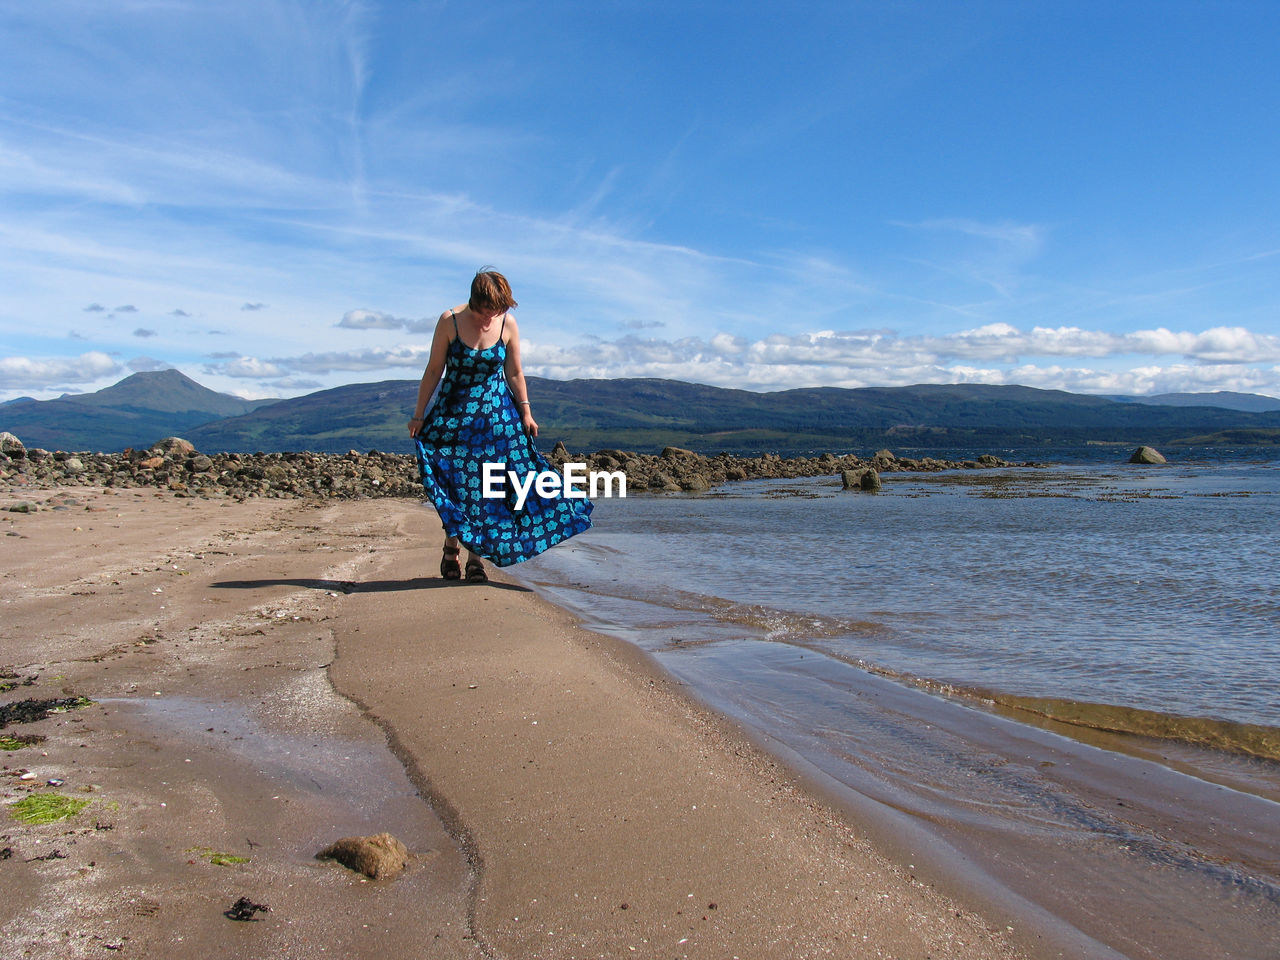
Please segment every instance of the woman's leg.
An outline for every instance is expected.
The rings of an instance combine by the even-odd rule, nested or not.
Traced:
[[[466,572],[466,579],[470,582],[486,582],[488,579],[481,556],[468,548],[468,557],[465,568]]]
[[[446,580],[457,580],[462,578],[462,570],[459,564],[460,543],[457,537],[451,537],[446,534],[442,552],[440,571],[441,577]]]

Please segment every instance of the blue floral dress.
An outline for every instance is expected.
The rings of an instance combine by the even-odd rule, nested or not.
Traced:
[[[591,502],[586,498],[541,497],[532,486],[523,504],[517,509],[518,496],[506,472],[514,470],[523,486],[528,474],[552,470],[527,435],[505,379],[506,346],[502,339],[484,350],[469,348],[457,334],[457,320],[454,316],[455,337],[450,343],[440,389],[415,440],[422,484],[440,516],[446,533],[500,567],[519,563],[590,527]],[[484,463],[501,463],[503,497],[483,497]]]

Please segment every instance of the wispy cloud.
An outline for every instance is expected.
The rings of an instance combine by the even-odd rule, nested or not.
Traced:
[[[246,312],[256,312],[264,309],[269,305],[259,302],[246,302],[241,305],[240,310]]]
[[[133,331],[133,336],[141,338],[148,338],[158,336],[157,331],[146,328],[138,328]]]

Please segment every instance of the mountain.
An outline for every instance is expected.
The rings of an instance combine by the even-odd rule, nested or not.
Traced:
[[[351,449],[408,452],[411,447],[406,426],[417,396],[418,380],[395,380],[376,383],[347,385],[277,402],[240,416],[208,423],[183,435],[202,451],[276,452],[285,451],[344,452]]]
[[[1255,411],[1213,406],[1155,404],[1023,387],[968,384],[849,389],[812,388],[763,393],[658,379],[558,380],[527,378],[543,449],[562,439],[574,452],[619,447],[654,453],[669,444],[706,452],[789,453],[874,449],[878,447],[993,450],[1096,442],[1169,444],[1194,438],[1197,443],[1273,442],[1280,433],[1280,410]],[[175,371],[138,374],[96,393],[6,406],[0,410],[0,430],[8,430],[33,447],[109,450],[148,445],[167,435],[181,435],[205,452],[345,451],[349,449],[411,452],[406,426],[417,394],[416,379],[348,385],[279,401],[247,401],[210,391]]]
[[[146,446],[166,436],[184,433],[204,423],[244,414],[275,402],[271,400],[250,401],[210,390],[176,370],[137,373],[113,385],[92,393],[62,396],[54,400],[11,403],[0,409],[0,428],[16,435],[28,446],[51,449],[113,451],[129,446]]]
[[[1222,391],[1203,393],[1174,393],[1144,396],[1114,395],[1106,398],[1119,402],[1172,406],[1200,406],[1213,407],[1250,412],[1268,412],[1280,410],[1280,399],[1264,395]]]
[[[1018,386],[942,385],[858,389],[814,388],[762,393],[657,379],[576,380],[560,381],[527,378],[544,449],[561,439],[573,451],[619,447],[654,452],[671,443],[705,452],[797,452],[886,446],[947,448],[970,447],[998,448],[1105,441],[1121,443],[1169,443],[1189,435],[1241,429],[1268,430],[1280,429],[1280,413],[1256,413],[1204,407],[1181,408],[1117,402],[1104,398]],[[201,450],[273,451],[306,449],[322,452],[375,449],[404,452],[412,449],[405,428],[416,395],[417,381],[403,380],[345,386],[279,402],[244,415],[204,425],[186,435]]]

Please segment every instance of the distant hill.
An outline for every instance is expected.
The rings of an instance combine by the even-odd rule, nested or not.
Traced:
[[[176,370],[135,373],[116,384],[93,393],[69,395],[46,401],[11,402],[0,409],[0,428],[18,436],[28,446],[50,449],[116,451],[129,446],[146,446],[166,436],[184,433],[203,423],[244,414],[276,401],[270,400],[250,401],[210,390]]]
[[[1172,444],[1181,441],[1240,443],[1248,435],[1267,443],[1280,428],[1280,410],[1252,411],[1223,407],[1156,404],[1016,386],[965,384],[853,389],[813,388],[763,393],[658,379],[552,380],[527,378],[544,450],[560,439],[574,452],[618,447],[653,453],[670,444],[706,452],[777,453],[865,450],[881,447],[951,449],[1076,445],[1091,442]],[[167,435],[181,435],[206,452],[345,451],[349,449],[410,452],[406,426],[416,396],[417,380],[396,380],[344,386],[285,400],[251,402],[210,391],[174,370],[136,375],[94,394],[0,407],[0,425],[30,445],[50,448],[114,450],[151,443]]]
[[[184,436],[202,451],[273,452],[307,450],[318,452],[377,449],[389,452],[408,452],[411,446],[406,427],[417,395],[418,380],[393,380],[376,383],[346,385],[300,397],[283,400],[242,415],[209,423],[188,431]]]
[[[1268,412],[1280,410],[1280,399],[1264,395],[1222,391],[1201,393],[1173,393],[1144,396],[1114,395],[1106,398],[1119,402],[1172,406],[1204,406],[1250,412]]]
[[[859,389],[817,388],[762,393],[657,379],[630,379],[558,381],[529,377],[528,381],[543,448],[562,440],[575,451],[618,447],[654,452],[671,443],[709,453],[728,451],[745,453],[856,449],[889,445],[936,448],[1029,446],[1091,442],[1168,443],[1192,434],[1206,434],[1224,430],[1280,428],[1280,413],[1255,413],[1203,407],[1184,408],[1116,402],[1103,398],[1019,386],[943,385]],[[405,426],[416,395],[417,381],[403,380],[345,386],[293,399],[191,431],[187,437],[202,450],[270,451],[308,449],[320,452],[375,449],[406,452],[411,449]]]

